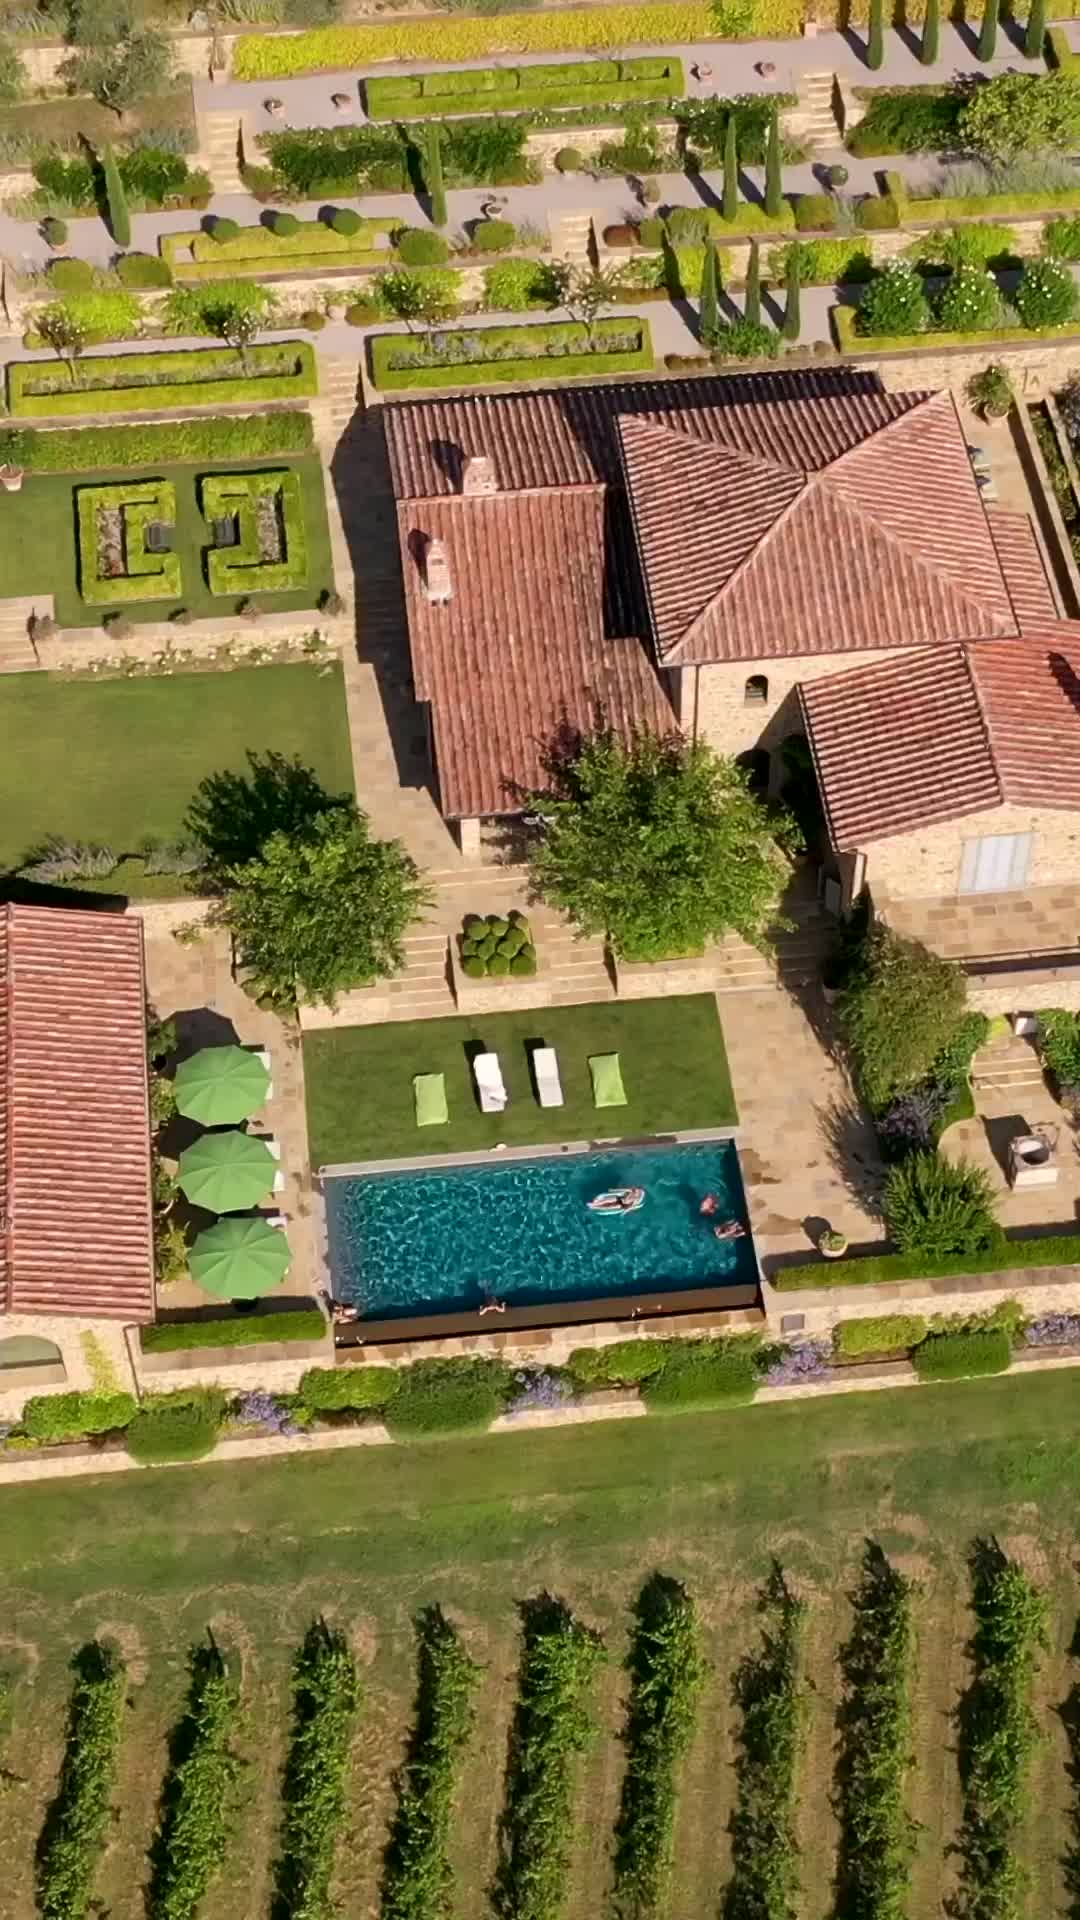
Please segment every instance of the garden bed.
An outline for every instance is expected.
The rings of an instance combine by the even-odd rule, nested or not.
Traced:
[[[896,1281],[927,1281],[954,1277],[981,1276],[1025,1270],[1038,1271],[1080,1264],[1080,1233],[1021,1240],[1004,1240],[991,1251],[935,1260],[899,1253],[847,1257],[839,1260],[819,1259],[810,1263],[780,1268],[769,1276],[769,1284],[779,1293],[885,1284]]]
[[[633,371],[651,371],[655,363],[648,321],[631,317],[602,319],[595,323],[591,341],[583,322],[542,323],[441,332],[425,346],[413,335],[374,335],[369,342],[372,380],[380,391],[414,388],[448,388],[513,381],[557,380]]]
[[[247,350],[243,371],[237,351],[224,347],[89,357],[79,363],[76,382],[59,362],[11,362],[7,368],[8,406],[15,417],[158,411],[174,407],[301,399],[317,393],[317,374],[314,350],[308,342],[254,345]]]
[[[368,115],[372,119],[406,120],[416,117],[585,106],[594,102],[601,112],[625,104],[670,101],[686,92],[683,65],[679,58],[656,57],[624,60],[601,60],[578,63],[533,64],[523,68],[473,68],[414,75],[369,78],[363,82]]]
[[[372,243],[398,223],[385,220],[364,220],[356,235],[340,234],[323,220],[300,221],[297,233],[280,234],[261,224],[242,227],[236,236],[220,240],[202,230],[163,234],[159,238],[160,253],[178,280],[230,277],[243,270],[271,271],[276,268],[292,273],[317,272],[328,267],[357,270],[392,266],[397,258],[390,246],[380,248]]]
[[[0,428],[0,463],[39,473],[82,472],[183,462],[211,462],[233,458],[246,461],[277,455],[308,453],[313,447],[313,425],[308,412],[287,412],[77,429]]]
[[[857,308],[836,305],[830,310],[837,343],[841,352],[851,354],[876,354],[911,351],[926,352],[956,348],[1020,344],[1046,340],[1069,341],[1080,338],[1080,321],[1074,321],[1064,326],[1035,329],[1008,327],[972,332],[950,332],[930,330],[921,333],[898,335],[863,335],[857,332]]]

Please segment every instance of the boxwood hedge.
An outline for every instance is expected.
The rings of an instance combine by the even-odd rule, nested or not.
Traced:
[[[327,1322],[318,1307],[291,1312],[259,1313],[210,1319],[159,1323],[141,1330],[140,1345],[144,1353],[168,1352],[204,1347],[227,1347],[286,1341],[292,1342],[320,1340],[326,1332]]]
[[[566,378],[636,370],[651,371],[655,363],[648,321],[629,317],[598,320],[593,329],[594,348],[590,350],[587,330],[580,322],[559,322],[477,329],[474,334],[442,332],[439,343],[446,357],[415,365],[394,365],[395,359],[408,358],[418,353],[415,343],[400,335],[374,335],[369,341],[373,382],[379,390],[390,391],[416,387],[446,388],[548,378]],[[477,342],[475,357],[452,359],[456,343]],[[604,341],[621,340],[637,337],[638,346],[604,348]]]
[[[54,362],[12,362],[7,367],[8,410],[15,416],[58,416],[97,413],[161,411],[167,408],[305,398],[317,392],[317,373],[313,346],[309,342],[291,341],[249,347],[243,373],[236,352],[228,348],[207,348],[87,357],[80,363],[76,385],[67,370]]]
[[[1011,1361],[1011,1344],[1005,1328],[987,1327],[961,1331],[933,1333],[913,1352],[913,1363],[920,1381],[933,1382],[1000,1373],[1008,1369]]]
[[[154,466],[167,461],[174,464],[261,458],[269,455],[305,453],[313,447],[313,423],[308,412],[291,411],[112,426],[43,430],[27,427],[0,428],[0,462],[36,472],[101,472],[117,468]]]
[[[777,1293],[881,1284],[890,1281],[927,1280],[962,1275],[1080,1265],[1080,1233],[1011,1241],[1003,1238],[997,1246],[985,1252],[935,1260],[904,1254],[883,1254],[829,1261],[820,1258],[814,1262],[780,1269],[771,1274],[769,1283]]]
[[[420,1360],[404,1371],[400,1385],[387,1406],[386,1418],[389,1429],[399,1439],[417,1439],[449,1432],[479,1433],[486,1430],[504,1407],[512,1384],[510,1370],[499,1361],[468,1358]]]

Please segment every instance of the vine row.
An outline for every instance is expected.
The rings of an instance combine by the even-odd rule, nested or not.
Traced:
[[[126,1685],[126,1668],[118,1652],[110,1645],[94,1639],[76,1653],[65,1751],[56,1796],[45,1819],[37,1854],[37,1899],[42,1920],[83,1920],[89,1904],[95,1873],[108,1836]]]
[[[906,1808],[906,1791],[912,1765],[912,1686],[915,1652],[912,1606],[914,1587],[889,1561],[878,1546],[868,1543],[855,1595],[853,1631],[840,1655],[846,1693],[841,1709],[837,1805],[840,1823],[836,1913],[841,1920],[905,1920],[917,1829]]]
[[[437,1606],[425,1610],[418,1623],[418,1677],[417,1716],[409,1753],[398,1782],[398,1800],[387,1850],[381,1910],[383,1920],[444,1920],[451,1907],[452,1875],[446,1849],[462,1757],[473,1725],[473,1698],[478,1670],[465,1651],[458,1633]]]
[[[189,1660],[190,1682],[185,1713],[171,1739],[168,1770],[162,1792],[159,1828],[153,1847],[148,1909],[150,1920],[192,1920],[213,1880],[225,1862],[230,1832],[230,1791],[239,1767],[230,1745],[239,1722],[240,1700],[217,1645],[212,1643],[194,1648]]]
[[[795,1920],[799,1880],[799,1861],[795,1830],[796,1782],[806,1723],[806,1698],[801,1669],[801,1645],[805,1608],[776,1566],[761,1593],[760,1609],[764,1623],[760,1648],[744,1658],[736,1672],[733,1696],[741,1717],[736,1763],[737,1801],[731,1822],[732,1872],[724,1907],[725,1920]]]
[[[347,1768],[359,1690],[355,1661],[342,1633],[319,1619],[312,1623],[293,1662],[294,1710],[292,1736],[283,1782],[284,1805],[279,1856],[276,1865],[276,1920],[332,1920],[330,1885],[338,1833],[345,1813]]]
[[[660,1908],[669,1886],[673,1861],[674,1825],[680,1762],[691,1739],[705,1670],[695,1606],[683,1585],[658,1573],[647,1582],[638,1600],[635,1629],[628,1661],[631,1683],[625,1738],[627,1762],[615,1840],[615,1909],[621,1920],[645,1920]]]

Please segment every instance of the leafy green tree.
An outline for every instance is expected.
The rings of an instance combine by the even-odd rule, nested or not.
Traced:
[[[789,249],[788,256],[785,289],[786,294],[783,327],[783,338],[789,342],[797,342],[801,331],[801,249],[796,245]]]
[[[272,323],[277,311],[277,298],[273,290],[254,281],[230,280],[201,286],[171,288],[165,303],[164,314],[166,330],[173,335],[212,334],[224,339],[235,330],[234,319],[237,313],[251,314],[257,330]]]
[[[870,0],[868,36],[866,58],[868,67],[875,71],[881,68],[884,58],[884,7],[883,0]]]
[[[131,223],[126,195],[112,143],[105,143],[101,156],[106,202],[112,236],[118,247],[127,249],[131,242]]]
[[[375,284],[375,294],[381,305],[396,318],[403,320],[411,330],[414,324],[428,329],[452,317],[456,310],[456,303],[437,281],[399,270],[394,270],[378,275]]]
[[[920,48],[920,60],[923,65],[930,66],[935,64],[939,58],[940,38],[940,0],[927,0],[926,12]]]
[[[781,149],[778,113],[774,108],[769,123],[766,151],[764,192],[765,211],[773,218],[781,212],[783,203]]]
[[[758,243],[755,239],[750,246],[745,289],[744,318],[749,325],[759,326],[761,322],[761,301],[760,252]]]
[[[985,1171],[965,1159],[953,1163],[933,1148],[906,1155],[890,1172],[886,1185],[884,1205],[889,1234],[901,1251],[934,1260],[987,1251],[1001,1238],[1001,1231],[995,1219],[990,1184]]]
[[[122,118],[128,109],[167,90],[177,74],[170,40],[154,27],[131,25],[124,28],[116,38],[104,37],[75,47],[59,68],[59,76],[71,94],[88,93]]]
[[[68,367],[73,385],[78,385],[77,361],[87,343],[87,330],[82,320],[76,317],[62,301],[46,307],[35,316],[36,330],[42,339]]]
[[[977,52],[980,61],[986,63],[992,61],[996,53],[1000,0],[985,0]]]
[[[1056,149],[1069,153],[1080,144],[1080,78],[1071,72],[1060,70],[1045,74],[1004,73],[973,89],[959,117],[958,132],[961,144],[979,154],[995,160],[1009,160],[1020,152]]]
[[[430,203],[431,217],[434,227],[441,229],[448,225],[448,211],[444,178],[441,133],[438,123],[433,123],[427,128],[424,153],[425,163],[425,180]]]
[[[923,1081],[951,1042],[965,1012],[966,988],[963,974],[953,962],[943,959],[916,940],[904,938],[881,924],[867,931],[853,960],[850,976],[839,1001],[840,1016],[857,1083],[872,1110],[881,1111],[895,1095]]]
[[[431,899],[416,866],[399,841],[374,841],[366,817],[350,802],[314,816],[295,832],[274,831],[253,858],[225,871],[225,893],[210,911],[214,923],[227,929],[252,996],[286,1008],[301,1001],[333,1001],[342,990],[394,974],[402,967],[402,936]]]
[[[718,258],[715,242],[709,237],[705,244],[699,314],[699,325],[700,337],[704,345],[711,347],[715,345],[720,331],[720,315],[719,300],[720,282]]]
[[[1028,59],[1037,60],[1042,56],[1046,34],[1047,18],[1046,0],[1031,0],[1025,33],[1024,52]]]
[[[592,266],[580,266],[564,261],[552,262],[550,270],[557,303],[584,324],[591,340],[598,319],[604,311],[617,305],[626,293],[626,267],[620,264],[604,269]]]
[[[736,219],[738,204],[738,151],[736,114],[732,111],[728,116],[725,139],[723,170],[723,189],[722,210],[724,220],[731,222]]]
[[[630,744],[602,729],[548,760],[549,788],[528,802],[547,822],[532,862],[532,881],[539,895],[565,912],[583,935],[606,935],[616,956],[650,958],[697,950],[706,941],[733,929],[759,945],[775,916],[787,869],[775,836],[782,827],[751,794],[743,771],[702,742],[643,734]]]

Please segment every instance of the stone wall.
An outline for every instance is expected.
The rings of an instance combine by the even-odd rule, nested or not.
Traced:
[[[679,677],[677,713],[683,729],[701,736],[723,754],[736,754],[755,748],[774,751],[790,734],[804,731],[796,688],[831,674],[895,657],[897,649],[867,649],[856,651],[716,664],[684,670]],[[746,702],[747,680],[760,674],[767,678],[767,702]]]
[[[1027,886],[1074,885],[1080,870],[1080,812],[1003,806],[878,842],[866,849],[866,881],[877,902],[887,911],[888,899],[955,898],[959,879],[964,841],[986,835],[1033,833],[1033,844]]]
[[[1080,1312],[1080,1268],[1034,1268],[995,1276],[886,1282],[878,1285],[839,1285],[804,1291],[780,1292],[765,1279],[762,1283],[762,1300],[769,1332],[779,1337],[783,1322],[790,1322],[784,1331],[786,1338],[829,1335],[839,1322],[903,1312],[930,1318],[934,1316],[970,1316],[987,1313],[1007,1300],[1020,1300],[1026,1313],[1033,1317],[1053,1311]],[[791,1327],[790,1320],[801,1315],[802,1327]]]

